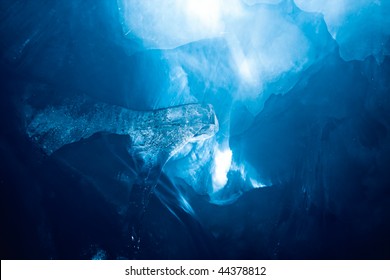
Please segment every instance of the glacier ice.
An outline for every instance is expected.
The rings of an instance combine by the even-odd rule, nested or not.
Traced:
[[[165,1],[161,4],[132,0],[120,0],[119,4],[123,15],[123,27],[127,37],[138,41],[147,49],[163,49],[163,57],[170,69],[170,76],[177,77],[179,72],[181,79],[173,78],[167,81],[173,88],[184,89],[192,95],[199,98],[195,88],[189,84],[192,75],[200,82],[206,82],[205,89],[199,91],[215,92],[228,91],[231,99],[243,101],[253,114],[261,111],[265,102],[271,94],[286,93],[295,83],[299,74],[333,49],[334,45],[320,16],[303,12],[295,7],[292,1],[249,1],[245,3],[239,0],[222,1],[218,0],[209,1]]]
[[[50,106],[42,110],[34,111],[33,107],[27,106],[26,112],[28,112],[26,129],[28,136],[42,148],[49,155],[64,146],[90,137],[94,134],[101,132],[122,135],[130,135],[131,151],[145,161],[155,164],[161,161],[164,163],[189,142],[211,138],[218,130],[218,123],[214,111],[210,105],[191,104],[152,111],[134,111],[119,106],[103,103],[93,102],[84,97],[68,100],[58,106]]]
[[[211,194],[223,188],[227,183],[230,164],[222,168],[221,160],[214,160],[222,143],[228,143],[229,136],[249,127],[254,116],[261,111],[267,99],[273,94],[284,94],[296,83],[301,73],[334,49],[335,45],[321,17],[300,11],[293,4],[282,1],[260,1],[252,2],[250,8],[239,1],[231,1],[234,5],[227,8],[218,1],[212,1],[219,9],[219,24],[225,30],[220,34],[215,34],[214,39],[199,32],[196,38],[191,37],[195,31],[184,33],[191,35],[183,40],[181,33],[191,28],[192,22],[182,23],[181,17],[172,17],[168,25],[160,15],[167,7],[155,6],[139,1],[122,1],[127,7],[123,8],[122,13],[128,12],[128,16],[139,17],[131,11],[136,10],[151,22],[159,21],[157,25],[146,24],[134,27],[131,20],[123,23],[128,39],[136,37],[144,46],[146,50],[142,55],[134,55],[140,58],[145,56],[152,57],[163,67],[154,69],[155,62],[151,64],[153,68],[142,70],[142,75],[154,81],[157,73],[164,88],[157,96],[152,92],[144,98],[150,98],[152,107],[162,107],[179,104],[184,100],[202,101],[213,105],[220,121],[220,132],[217,136],[217,141],[209,141],[190,146],[185,158],[173,161],[164,169],[172,177],[179,177],[202,194]],[[184,5],[181,1],[169,1],[169,4],[178,9]],[[179,25],[181,31],[177,32],[177,27],[171,25]],[[236,114],[236,108],[241,107],[240,112]],[[232,13],[230,7],[236,7]],[[229,152],[229,146],[223,149]],[[240,113],[245,110],[245,117]],[[162,49],[157,51],[152,48]]]
[[[224,18],[225,14],[239,14],[241,8],[239,1],[235,0],[221,1],[223,0],[193,0],[181,1],[173,0],[161,1],[155,0],[149,1],[127,0],[118,0],[118,4],[123,18],[123,27],[125,35],[131,38],[138,38],[144,47],[151,48],[168,49],[203,39],[221,36],[225,31],[225,27]]]
[[[228,180],[227,175],[231,167],[232,161],[232,152],[230,149],[224,148],[226,149],[221,149],[218,147],[216,147],[214,153],[214,168],[212,176],[213,184],[213,191],[215,192],[219,190],[225,186]]]
[[[188,146],[185,159],[171,162],[166,170],[172,177],[179,176],[201,193],[212,194],[226,185],[231,168],[225,167],[223,172],[218,171],[221,166],[215,159],[221,154],[218,149],[223,143],[229,143],[229,137],[247,129],[256,115],[260,113],[271,96],[289,92],[302,78],[312,66],[316,67],[326,57],[338,49],[345,60],[361,59],[374,54],[379,62],[387,52],[388,32],[388,2],[367,0],[355,1],[329,1],[323,5],[320,1],[254,0],[207,1],[208,8],[204,7],[205,1],[165,1],[160,5],[132,0],[119,0],[119,4],[123,18],[122,26],[127,37],[140,43],[144,48],[146,53],[155,54],[154,48],[160,50],[160,56],[169,74],[165,76],[164,83],[169,85],[153,105],[160,106],[170,102],[175,105],[182,99],[201,101],[213,104],[221,124],[220,132],[217,136],[217,141]],[[263,185],[261,178],[253,174],[247,181],[253,186]],[[234,157],[230,166],[236,165],[241,166],[243,162],[234,162]],[[210,178],[214,188],[205,187]],[[186,166],[187,173],[180,170],[180,166]],[[208,170],[211,175],[203,174],[202,170]],[[199,166],[207,167],[199,170]]]
[[[97,133],[106,133],[129,136],[128,152],[130,157],[136,162],[136,177],[134,181],[129,181],[131,190],[130,198],[127,208],[127,222],[124,230],[132,249],[131,253],[136,254],[140,248],[140,235],[141,221],[149,201],[149,197],[157,183],[161,173],[162,168],[168,160],[189,143],[208,140],[218,131],[218,121],[211,105],[191,104],[150,111],[134,111],[118,106],[105,103],[93,102],[83,96],[67,100],[56,106],[49,106],[43,109],[35,109],[27,103],[25,107],[26,117],[26,131],[29,138],[43,149],[49,155],[66,145],[88,138]]]
[[[388,256],[389,216],[389,108],[389,1],[349,0],[266,0],[110,1],[43,1],[4,0],[1,4],[1,69],[3,75],[1,121],[6,128],[1,137],[2,178],[0,184],[7,195],[0,196],[9,213],[21,213],[20,209],[34,209],[25,219],[13,219],[3,227],[6,232],[15,220],[31,226],[24,243],[14,239],[24,253],[34,241],[34,227],[44,232],[52,251],[39,255],[51,258],[78,258],[85,244],[97,244],[88,254],[93,257],[101,248],[109,259],[124,255],[116,250],[130,244],[119,237],[123,229],[123,221],[133,220],[126,230],[137,241],[139,221],[163,164],[163,169],[142,221],[144,248],[139,258],[213,258],[206,253],[195,255],[201,238],[210,233],[221,257],[242,258],[366,258]],[[221,127],[215,137],[193,137],[177,154],[174,146],[159,149],[154,141],[169,145],[156,134],[157,128],[145,129],[145,134],[119,131],[131,124],[127,118],[146,113],[155,124],[154,112],[166,112],[167,108],[190,103],[212,104]],[[13,106],[26,91],[36,97],[30,109],[27,105],[26,128],[35,145],[26,136],[18,118],[9,117],[21,111],[19,105]],[[81,99],[66,100],[71,93],[89,95],[100,102]],[[36,146],[53,155],[40,162]],[[193,227],[198,221],[205,231]],[[28,205],[19,200],[22,193]],[[37,216],[34,208],[43,210]],[[77,143],[66,144],[85,138]]]
[[[299,8],[309,12],[322,13],[330,32],[340,47],[340,56],[347,60],[352,60],[356,59],[361,60],[373,54],[378,61],[382,61],[384,55],[390,53],[389,39],[390,33],[390,2],[386,0],[333,0],[329,1],[309,0],[294,0]]]

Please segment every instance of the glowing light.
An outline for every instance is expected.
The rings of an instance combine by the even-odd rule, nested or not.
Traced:
[[[254,74],[254,70],[252,66],[250,61],[248,59],[244,59],[238,64],[238,68],[240,76],[244,82],[249,84],[254,85],[257,83],[257,78]]]
[[[242,47],[240,42],[236,36],[231,36],[227,38],[228,42],[235,68],[239,77],[243,84],[250,85],[256,85],[257,81],[257,77],[258,73],[255,73],[256,66],[252,64],[255,59],[247,57],[249,56],[244,53],[244,48]]]
[[[221,30],[221,24],[222,26],[221,17],[221,12],[222,12],[220,0],[216,0],[212,1],[208,0],[191,0],[186,2],[187,4],[186,10],[188,18],[191,18],[192,24],[194,26],[199,25],[203,25],[203,27],[211,29],[212,31],[216,31]]]
[[[134,0],[118,0],[119,8],[123,17],[123,22],[124,32],[126,36],[140,38],[144,47],[148,48],[169,49],[203,39],[219,37],[228,31],[227,24],[243,13],[243,8],[240,0],[150,0],[146,1]]]
[[[230,169],[232,162],[232,152],[229,148],[222,150],[220,150],[217,146],[215,149],[214,164],[214,168],[212,176],[213,186],[213,188],[214,192],[215,192],[223,188],[226,184],[228,180],[227,175]]]
[[[262,183],[255,180],[251,178],[250,177],[250,181],[253,187],[256,188],[260,188],[267,187],[267,185],[263,184]]]

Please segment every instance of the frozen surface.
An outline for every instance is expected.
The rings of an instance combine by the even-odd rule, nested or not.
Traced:
[[[213,136],[218,130],[218,122],[212,107],[208,105],[192,104],[151,111],[134,111],[118,106],[101,103],[94,103],[83,97],[73,100],[69,100],[63,104],[55,107],[51,106],[41,111],[34,112],[27,116],[27,135],[35,142],[49,155],[64,146],[90,137],[96,133],[106,133],[130,136],[130,140],[132,153],[138,154],[143,160],[156,164],[161,160],[165,161],[175,154],[189,142],[194,142],[198,140],[204,140]],[[27,106],[26,111],[35,111],[31,107]]]
[[[347,60],[352,60],[357,59],[361,60],[371,55],[375,56],[377,60],[382,61],[385,54],[389,55],[390,49],[389,34],[390,36],[390,2],[386,0],[332,0],[328,1],[306,0],[294,0],[298,7],[308,12],[314,12],[322,14],[330,32],[340,47],[340,53],[343,58]]]
[[[0,4],[0,45],[1,97],[0,173],[2,229],[1,252],[6,258],[71,259],[87,258],[194,259],[389,259],[390,253],[390,176],[390,116],[389,1],[315,0],[193,0],[44,1],[2,0]]]
[[[199,75],[202,80],[217,91],[228,90],[231,98],[243,101],[253,113],[258,113],[263,107],[264,103],[271,94],[284,94],[296,83],[297,75],[328,53],[333,50],[334,46],[322,17],[318,15],[306,13],[298,9],[292,1],[251,1],[244,3],[239,0],[219,1],[180,1],[174,0],[164,1],[160,4],[133,0],[119,0],[123,17],[123,26],[126,36],[137,39],[146,49],[165,49],[165,57],[170,68],[170,83],[175,89],[179,89],[178,96],[184,88],[188,92],[188,75]],[[204,40],[212,41],[185,47],[184,45]],[[196,96],[197,92],[192,88],[189,93]]]

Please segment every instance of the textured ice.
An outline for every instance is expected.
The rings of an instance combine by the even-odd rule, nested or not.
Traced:
[[[128,39],[137,41],[146,51],[136,59],[145,57],[152,58],[152,68],[143,69],[139,76],[154,81],[158,78],[163,88],[158,96],[152,91],[143,97],[149,99],[152,106],[161,107],[180,104],[183,100],[190,100],[211,103],[217,112],[221,127],[216,139],[187,146],[184,158],[171,162],[165,171],[171,178],[179,177],[201,194],[214,195],[215,191],[224,192],[223,187],[229,184],[230,177],[236,172],[238,177],[244,177],[236,170],[253,170],[240,156],[239,152],[229,147],[230,138],[244,132],[253,125],[256,116],[261,113],[267,101],[274,95],[289,93],[301,80],[306,78],[323,64],[327,57],[338,51],[344,60],[363,59],[372,54],[380,62],[389,50],[389,1],[353,0],[330,1],[325,2],[298,0],[237,0],[181,1],[177,0],[162,1],[158,6],[153,2],[130,0],[119,0],[123,20],[122,26]],[[233,153],[230,168],[218,164],[218,149],[222,146]],[[246,181],[253,186],[268,185],[269,179],[264,183],[257,169],[247,176]]]
[[[2,227],[2,254],[7,258],[72,259],[134,257],[122,252],[145,241],[138,259],[303,259],[346,259],[389,258],[390,122],[389,1],[347,0],[190,0],[46,1],[3,0],[0,11],[2,93],[0,97],[2,130],[0,144],[2,205],[7,209]],[[185,124],[179,119],[177,127],[168,120],[167,110],[190,112],[189,107],[166,108],[191,103],[212,104],[221,127],[215,137],[192,142],[198,138],[192,128],[194,117],[188,117],[189,135],[180,134]],[[27,140],[18,114],[23,110],[17,101],[29,93],[33,101],[26,122],[27,132],[36,145]],[[65,101],[73,93],[83,93],[102,102],[72,99]],[[37,159],[37,145],[54,156],[41,160]],[[141,128],[131,126],[133,117],[154,125]],[[181,140],[184,147],[175,154]]]
[[[129,181],[131,192],[127,208],[126,222],[124,230],[129,244],[132,248],[131,254],[136,254],[140,248],[140,235],[141,221],[148,204],[150,195],[156,185],[162,169],[168,159],[174,155],[188,143],[206,140],[214,135],[218,130],[218,121],[211,105],[191,104],[150,111],[135,111],[114,105],[93,102],[84,97],[69,99],[60,105],[47,107],[42,110],[37,110],[26,104],[26,130],[29,137],[49,155],[66,145],[88,138],[97,133],[105,133],[121,135],[128,135],[130,139],[127,149],[129,156],[135,163],[136,175],[134,180]]]
[[[218,123],[214,111],[210,105],[191,104],[152,111],[134,111],[118,106],[102,103],[94,103],[82,96],[81,98],[69,100],[58,106],[51,106],[35,112],[32,108],[28,107],[29,114],[26,128],[28,136],[42,148],[49,155],[64,146],[90,137],[96,133],[109,133],[121,135],[129,135],[131,140],[131,152],[140,157],[146,162],[156,164],[160,159],[163,163],[189,142],[206,139],[213,136],[218,131]]]
[[[312,0],[294,0],[300,9],[310,12],[322,13],[328,27],[329,31],[337,42],[340,48],[340,54],[345,60],[363,59],[370,55],[374,55],[380,62],[383,58],[383,54],[389,54],[390,50],[389,42],[390,30],[390,1],[384,0],[332,0],[328,1]]]
[[[157,4],[147,1],[121,0],[120,3],[124,20],[123,27],[128,38],[137,40],[146,49],[164,49],[162,57],[168,66],[170,79],[166,81],[171,89],[177,89],[178,96],[187,96],[192,95],[199,98],[198,92],[215,93],[221,94],[224,90],[228,91],[231,99],[243,101],[250,111],[256,114],[261,111],[265,102],[271,94],[284,94],[296,83],[299,74],[331,51],[335,46],[331,37],[321,16],[300,11],[291,1],[244,1],[236,0],[222,1],[218,0],[208,1],[185,1],[169,0]],[[205,89],[198,89],[190,84],[192,78],[205,83]],[[168,91],[161,100],[168,101]]]
[[[171,0],[162,1],[156,0],[147,1],[129,0],[117,0],[123,17],[123,28],[126,35],[130,38],[139,38],[144,46],[148,48],[173,48],[198,40],[220,36],[225,32],[225,24],[224,20],[226,15],[237,14],[240,12],[240,2],[236,0],[229,0],[225,1],[219,0],[189,0],[185,1]]]

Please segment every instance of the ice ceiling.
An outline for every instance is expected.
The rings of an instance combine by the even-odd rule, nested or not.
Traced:
[[[385,55],[389,54],[389,41],[390,29],[383,26],[389,26],[390,16],[390,1],[368,0],[332,0],[328,1],[310,0],[174,0],[158,1],[119,0],[118,4],[122,17],[122,27],[127,38],[138,41],[143,49],[154,49],[161,50],[169,72],[169,89],[153,104],[154,108],[175,105],[190,102],[205,102],[212,103],[220,121],[221,130],[216,139],[210,140],[184,149],[178,158],[186,157],[178,163],[188,171],[183,172],[179,166],[175,166],[175,160],[166,169],[166,173],[174,177],[182,177],[191,185],[198,185],[206,175],[202,173],[200,167],[208,169],[211,173],[212,184],[208,187],[197,187],[199,192],[204,192],[214,197],[213,202],[224,203],[216,193],[222,193],[228,182],[228,172],[236,172],[251,188],[263,187],[273,182],[264,183],[257,172],[248,164],[237,158],[229,146],[229,137],[232,132],[249,125],[250,120],[263,109],[265,101],[273,94],[285,94],[295,85],[305,70],[338,48],[341,57],[345,60],[362,60],[373,54],[379,64]],[[236,111],[238,107],[245,108],[247,117],[239,121]],[[194,48],[193,43],[202,46]]]

